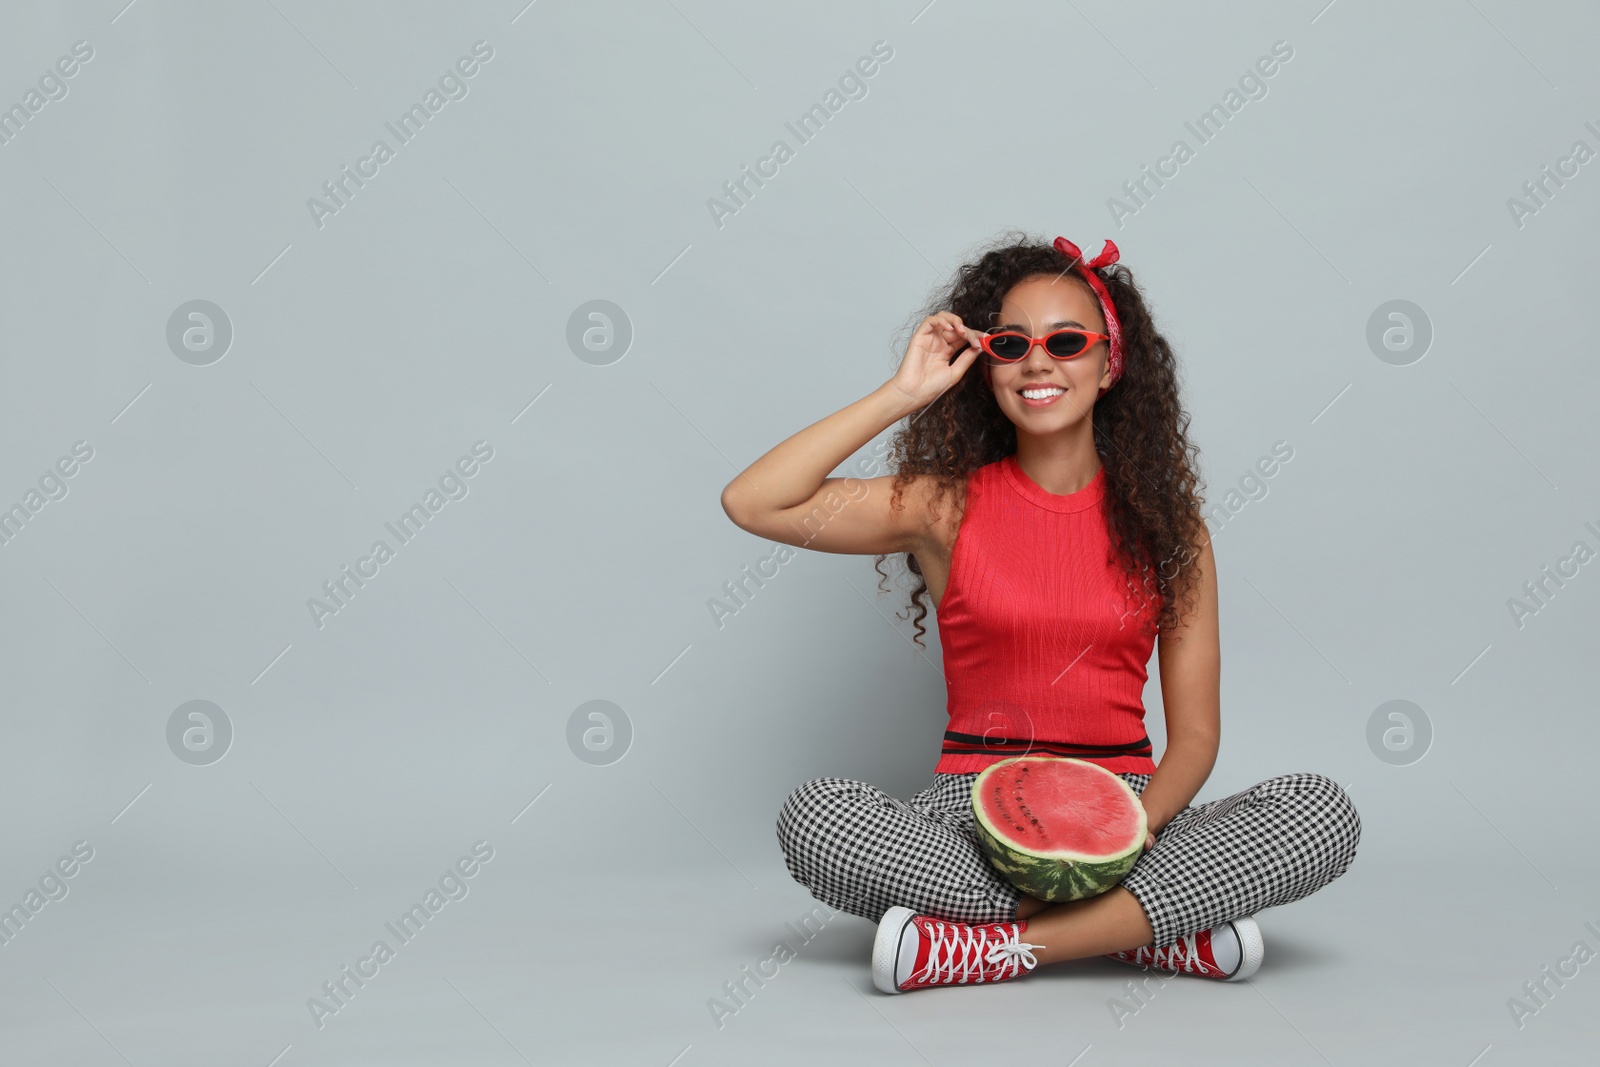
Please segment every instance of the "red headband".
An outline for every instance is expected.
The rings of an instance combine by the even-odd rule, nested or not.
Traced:
[[[1069,268],[1077,271],[1094,290],[1100,302],[1110,340],[1109,368],[1111,380],[1108,390],[1120,378],[1123,368],[1123,348],[1120,324],[1111,298],[1101,278],[1094,271],[1117,262],[1120,255],[1116,245],[1108,238],[1097,256],[1085,263],[1079,247],[1059,235],[1054,242],[1054,247],[1070,260]]]

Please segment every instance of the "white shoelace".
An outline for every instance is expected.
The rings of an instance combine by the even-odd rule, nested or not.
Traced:
[[[1198,953],[1198,933],[1181,938],[1171,946],[1152,950],[1151,965],[1158,969],[1183,970],[1191,973],[1209,970],[1204,965]]]
[[[916,977],[919,982],[966,982],[973,979],[982,983],[986,968],[998,966],[998,971],[990,980],[1001,980],[1015,976],[1025,966],[1030,970],[1037,966],[1037,959],[1030,950],[1046,946],[1021,942],[1015,928],[998,940],[992,941],[975,927],[937,923],[929,950],[929,957],[923,970]]]

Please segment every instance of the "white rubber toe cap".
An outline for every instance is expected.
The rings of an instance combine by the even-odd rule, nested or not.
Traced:
[[[874,942],[872,968],[874,985],[883,993],[896,994],[903,992],[899,987],[902,972],[915,964],[914,948],[910,959],[904,959],[906,952],[903,946],[908,939],[915,946],[915,936],[909,939],[904,936],[915,914],[911,909],[901,906],[891,906],[880,920]]]
[[[1264,957],[1264,940],[1258,925],[1253,917],[1247,916],[1229,921],[1238,936],[1241,954],[1240,964],[1236,971],[1225,980],[1229,981],[1239,981],[1250,977],[1259,969]]]

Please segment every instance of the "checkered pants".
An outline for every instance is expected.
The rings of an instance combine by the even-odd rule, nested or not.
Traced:
[[[791,875],[817,898],[830,906],[877,922],[890,906],[903,905],[920,914],[969,923],[1013,921],[1023,892],[1004,880],[977,845],[970,796],[974,774],[935,774],[932,783],[904,802],[867,783],[836,777],[816,777],[793,791],[780,809],[776,832]],[[1345,872],[1353,859],[1362,825],[1348,794],[1329,777],[1315,773],[1289,773],[1270,778],[1233,795],[1184,808],[1162,830],[1121,882],[1141,903],[1154,931],[1154,946],[1166,946],[1191,933],[1306,896]],[[1140,795],[1152,776],[1124,772],[1120,776]]]

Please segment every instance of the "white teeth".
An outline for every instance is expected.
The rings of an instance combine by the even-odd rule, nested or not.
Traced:
[[[1061,394],[1065,390],[1055,387],[1047,387],[1049,388],[1031,389],[1023,390],[1023,394],[1026,398],[1033,399],[1042,399]]]

